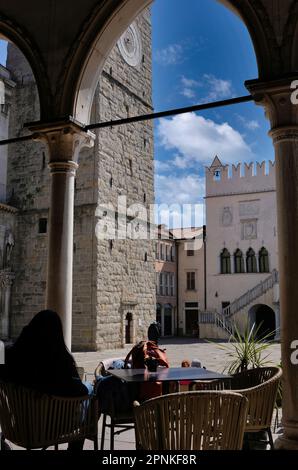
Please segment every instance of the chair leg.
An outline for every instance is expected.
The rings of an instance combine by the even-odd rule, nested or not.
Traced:
[[[103,414],[103,422],[102,426],[101,441],[101,450],[104,450],[104,440],[105,436],[106,422],[106,414]]]
[[[113,419],[111,419],[110,432],[110,450],[113,451],[114,449],[114,434],[115,430],[114,427],[114,423]]]
[[[57,444],[56,443],[54,447],[55,451],[58,451],[59,449],[59,445]]]
[[[94,438],[94,450],[96,450],[97,452],[98,448],[98,437],[97,434]]]
[[[270,443],[271,450],[274,450],[274,444],[272,435],[271,428],[268,428],[267,431],[269,439],[269,443]]]

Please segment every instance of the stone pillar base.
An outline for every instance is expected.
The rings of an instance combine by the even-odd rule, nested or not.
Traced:
[[[290,439],[284,436],[279,436],[281,437],[278,437],[274,444],[274,448],[277,450],[298,450],[298,440]]]

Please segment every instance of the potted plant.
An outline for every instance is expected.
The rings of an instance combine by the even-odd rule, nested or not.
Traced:
[[[268,360],[270,353],[266,353],[270,345],[270,340],[274,332],[270,331],[264,335],[260,335],[260,329],[262,325],[257,326],[254,324],[250,327],[247,325],[242,334],[236,324],[234,327],[234,333],[230,336],[229,343],[225,345],[218,345],[221,349],[225,350],[227,355],[230,359],[223,372],[227,372],[231,375],[242,372],[249,369],[263,367],[270,364]],[[266,437],[266,433],[262,432],[251,434],[245,432],[243,449],[266,449],[267,445]]]

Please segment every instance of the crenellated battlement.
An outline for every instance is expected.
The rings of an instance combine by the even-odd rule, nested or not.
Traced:
[[[216,156],[210,167],[206,167],[205,175],[206,181],[206,196],[225,195],[239,193],[260,192],[272,190],[276,190],[275,169],[275,162],[270,161],[243,163],[228,165],[223,164],[217,156]]]

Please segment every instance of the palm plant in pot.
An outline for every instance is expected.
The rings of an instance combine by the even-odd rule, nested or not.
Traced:
[[[230,336],[229,343],[224,345],[222,343],[219,347],[224,350],[225,350],[227,355],[230,360],[224,370],[230,374],[235,374],[252,368],[263,367],[271,362],[267,360],[271,353],[266,353],[270,344],[269,340],[275,332],[266,333],[265,335],[260,335],[260,329],[262,325],[256,326],[254,323],[250,328],[247,324],[242,334],[236,324],[234,327],[234,333]]]
[[[270,331],[262,335],[260,332],[262,325],[256,326],[254,323],[251,327],[248,324],[242,333],[236,325],[234,327],[234,333],[230,336],[229,343],[218,347],[226,351],[228,359],[224,372],[227,372],[231,375],[239,373],[250,369],[268,366],[271,362],[268,359],[270,355],[268,349],[270,345],[270,341],[275,332]],[[244,440],[244,449],[267,449],[266,433],[262,432],[256,433],[245,433]]]

